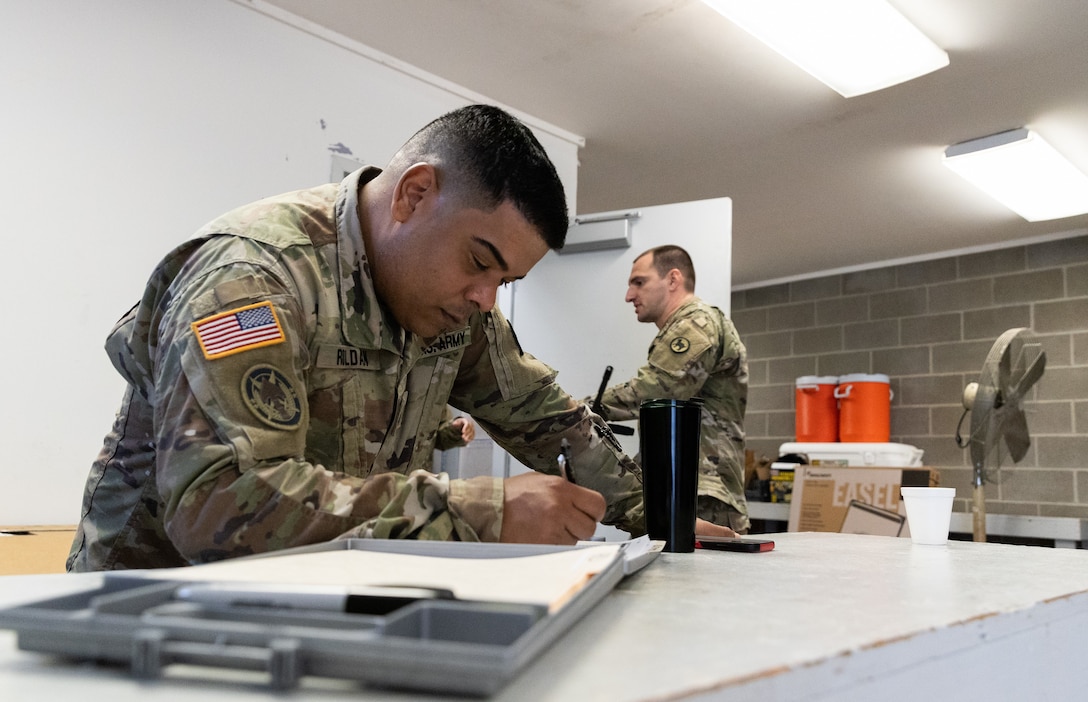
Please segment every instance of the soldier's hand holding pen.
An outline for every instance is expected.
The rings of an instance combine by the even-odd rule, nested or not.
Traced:
[[[504,542],[523,543],[571,544],[581,540],[589,540],[595,534],[597,523],[605,516],[606,504],[604,497],[596,491],[581,487],[559,476],[530,472],[504,480],[504,500],[500,540]]]

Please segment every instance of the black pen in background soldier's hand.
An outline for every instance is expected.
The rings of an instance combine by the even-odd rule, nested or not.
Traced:
[[[592,411],[603,418],[603,413],[602,398],[614,368],[610,365],[606,367],[595,399],[591,406]],[[608,423],[608,426],[614,433],[624,435],[634,435],[634,428],[620,424]]]

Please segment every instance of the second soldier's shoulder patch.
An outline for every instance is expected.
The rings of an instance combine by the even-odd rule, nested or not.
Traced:
[[[679,354],[688,351],[690,347],[690,342],[684,337],[675,337],[670,343],[669,348],[675,353]]]

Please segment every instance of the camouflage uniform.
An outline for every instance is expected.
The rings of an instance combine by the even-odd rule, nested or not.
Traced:
[[[437,429],[424,436],[424,443],[417,450],[421,452],[420,459],[422,468],[426,470],[433,470],[433,456],[435,450],[444,451],[468,445],[462,435],[461,427],[451,424],[455,418],[447,406],[441,423]],[[427,449],[426,443],[431,443],[431,449]]]
[[[468,442],[463,437],[462,426],[452,424],[459,417],[455,417],[448,407],[447,407],[440,425],[434,435],[434,449],[444,451],[460,447],[466,446]]]
[[[748,371],[746,351],[733,324],[716,308],[695,297],[675,311],[651,343],[648,362],[632,380],[606,389],[601,400],[603,416],[612,420],[637,419],[641,402],[647,399],[688,399],[699,396],[704,402],[702,413],[698,516],[712,522],[730,526],[738,531],[745,531],[750,527],[743,487],[745,438],[743,424],[747,401]]]
[[[602,422],[552,382],[556,372],[521,350],[509,324],[498,310],[473,315],[467,327],[425,341],[403,331],[378,304],[357,216],[358,188],[380,171],[367,167],[341,182],[262,200],[229,213],[202,228],[193,239],[168,255],[153,273],[141,301],[119,321],[105,344],[112,362],[128,383],[121,409],[88,478],[80,524],[68,562],[70,571],[193,564],[346,537],[498,541],[502,525],[503,482],[490,476],[457,481],[420,470],[422,437],[440,424],[447,402],[468,414],[513,456],[535,470],[554,474],[561,438],[568,438],[578,459],[578,484],[601,492],[609,506],[604,520],[636,534],[644,533],[640,473]]]

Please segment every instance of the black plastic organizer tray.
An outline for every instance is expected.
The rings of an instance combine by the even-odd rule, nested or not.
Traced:
[[[418,600],[383,616],[299,610],[223,610],[177,599],[177,589],[200,581],[148,579],[140,571],[107,573],[100,588],[0,610],[0,628],[16,630],[19,649],[129,666],[133,676],[142,679],[159,678],[170,665],[181,664],[266,672],[271,686],[282,689],[293,688],[305,676],[341,678],[376,686],[476,696],[492,695],[597,604],[624,575],[623,556],[619,556],[558,610],[550,613],[546,606],[458,600]],[[346,540],[263,555],[259,558],[320,550],[356,549],[453,558],[500,558],[552,553],[565,547],[365,540]]]

